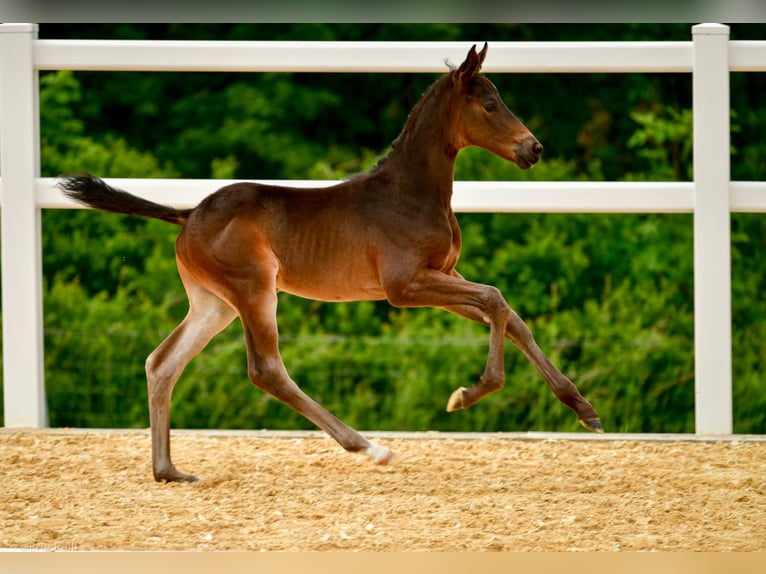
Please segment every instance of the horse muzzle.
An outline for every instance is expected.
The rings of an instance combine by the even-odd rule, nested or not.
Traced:
[[[523,169],[527,169],[532,167],[540,160],[543,150],[542,144],[533,136],[529,136],[523,140],[516,150],[516,155],[515,162]]]

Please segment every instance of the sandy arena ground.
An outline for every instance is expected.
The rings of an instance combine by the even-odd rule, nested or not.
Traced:
[[[150,474],[150,438],[147,431],[103,432],[35,431],[0,433],[0,548],[55,550],[176,550],[313,551],[340,550],[539,551],[766,550],[766,441],[728,441],[526,440],[491,436],[480,439],[440,438],[376,438],[399,455],[394,467],[376,467],[366,457],[346,453],[331,440],[318,435],[301,438],[261,436],[257,433],[225,436],[202,432],[175,433],[173,437],[173,459],[179,469],[202,477],[196,484],[157,484]]]

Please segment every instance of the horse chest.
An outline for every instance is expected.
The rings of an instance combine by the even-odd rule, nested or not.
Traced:
[[[432,267],[450,274],[457,264],[460,255],[462,244],[460,229],[454,214],[451,211],[448,215],[445,225],[440,226],[440,232],[434,234],[434,251],[431,259]]]

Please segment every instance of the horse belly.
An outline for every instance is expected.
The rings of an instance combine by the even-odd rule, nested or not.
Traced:
[[[386,299],[385,293],[379,283],[371,281],[357,282],[351,282],[337,278],[333,281],[325,278],[316,278],[316,281],[298,280],[292,277],[284,278],[278,277],[277,286],[278,290],[309,299],[331,302],[341,302]]]
[[[371,263],[364,258],[355,257],[343,258],[333,258],[316,254],[312,257],[310,253],[304,253],[300,256],[292,258],[288,261],[280,259],[280,268],[277,279],[277,286],[279,290],[310,299],[333,302],[371,300],[385,299],[385,293],[381,285],[377,270]]]

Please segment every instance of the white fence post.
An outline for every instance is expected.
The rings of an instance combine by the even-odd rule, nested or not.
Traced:
[[[697,434],[718,435],[732,433],[732,341],[730,223],[730,106],[728,52],[729,26],[717,24],[693,25],[693,154],[696,203],[694,214],[695,364],[695,421]]]
[[[34,66],[33,46],[39,27],[35,24],[2,24],[0,28],[0,148],[2,152],[0,199],[2,235],[2,290],[4,423],[6,427],[39,427],[47,425],[44,378],[42,319],[42,254],[40,210],[35,203],[34,180],[40,176],[39,151],[38,74]]]

